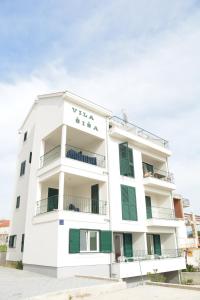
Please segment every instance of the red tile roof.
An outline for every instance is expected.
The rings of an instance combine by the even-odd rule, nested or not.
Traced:
[[[10,223],[10,221],[8,220],[0,220],[0,227],[9,227]]]

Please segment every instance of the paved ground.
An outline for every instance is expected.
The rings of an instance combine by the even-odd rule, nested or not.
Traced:
[[[86,300],[148,300],[200,300],[200,291],[195,291],[183,289],[165,287],[155,286],[150,286],[146,285],[144,286],[139,286],[115,292],[109,293],[95,297],[88,297],[83,299]]]
[[[8,268],[0,267],[0,300],[11,300],[26,299],[30,297],[47,293],[52,292],[60,291],[68,289],[83,287],[106,284],[105,283],[109,284],[110,282],[108,281],[92,279],[80,278],[76,277],[64,279],[58,279],[45,276],[30,272],[24,271]]]

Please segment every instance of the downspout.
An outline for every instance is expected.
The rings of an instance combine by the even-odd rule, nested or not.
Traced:
[[[111,208],[111,203],[110,198],[111,200],[110,185],[110,176],[109,159],[109,149],[108,145],[109,139],[109,117],[107,117],[106,124],[106,149],[107,163],[106,161],[107,169],[108,178],[107,185],[107,191],[109,207],[109,229],[111,232],[112,234],[112,225]],[[111,279],[112,277],[112,251],[110,254],[110,258],[109,273]],[[112,247],[113,245],[113,233],[112,235]]]

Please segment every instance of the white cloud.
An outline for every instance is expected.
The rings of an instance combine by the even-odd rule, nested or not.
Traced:
[[[59,90],[69,89],[118,113],[123,107],[128,113],[129,119],[143,127],[158,134],[163,137],[169,139],[174,154],[171,160],[171,167],[175,174],[178,191],[191,200],[194,209],[200,213],[198,200],[199,190],[200,147],[198,141],[200,137],[199,129],[200,125],[200,95],[199,78],[200,60],[199,56],[200,50],[200,16],[198,11],[177,24],[172,28],[173,22],[171,21],[169,28],[158,32],[153,38],[148,37],[148,43],[144,43],[143,39],[138,38],[137,53],[135,51],[136,40],[130,36],[125,39],[110,40],[108,45],[110,57],[112,53],[116,58],[107,64],[108,56],[95,60],[95,64],[72,75],[62,64],[62,55],[55,61],[35,69],[28,78],[16,78],[11,84],[0,83],[1,106],[0,119],[1,130],[0,135],[1,148],[0,153],[2,159],[0,165],[1,187],[0,217],[8,216],[8,207],[13,194],[14,185],[15,163],[17,151],[17,131],[37,94]],[[103,19],[95,22],[96,26],[90,33],[89,39],[94,36],[95,32],[99,32],[99,27]],[[89,21],[82,30],[87,34]],[[118,56],[119,63],[115,62]],[[173,18],[177,17],[177,11]],[[117,51],[114,50],[117,44]],[[147,49],[142,48],[146,45]]]

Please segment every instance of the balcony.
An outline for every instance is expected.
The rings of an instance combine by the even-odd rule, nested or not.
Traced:
[[[167,149],[169,145],[168,143],[169,142],[164,139],[142,128],[134,124],[124,120],[116,116],[115,116],[110,119],[110,127],[111,129],[113,125],[114,126],[121,128],[129,133],[133,134],[143,139],[151,142]]]
[[[156,269],[157,274],[158,273],[184,269],[185,267],[185,260],[183,256],[183,251],[178,249],[166,249],[162,251],[162,255],[148,255],[146,251],[143,250],[139,251],[139,250],[134,252],[134,257],[124,258],[120,261],[112,264],[112,276],[116,278],[125,278],[138,276],[145,275],[150,272],[154,273]]]
[[[147,210],[147,219],[158,219],[171,220],[175,220],[175,218],[176,220],[175,213],[174,209],[166,208],[162,207],[158,207],[152,206],[151,208]]]
[[[150,170],[149,167],[150,165],[144,162],[143,163],[143,176],[144,178],[151,177],[161,180],[166,181],[172,183],[174,183],[174,179],[173,174],[166,171],[160,170],[152,166],[152,167]]]
[[[85,163],[103,168],[105,168],[105,156],[99,154],[84,150],[85,149],[75,147],[70,145],[66,145],[65,152],[65,157],[68,158]],[[40,159],[40,168],[41,168],[49,164],[53,161],[61,157],[61,147],[62,146],[58,145],[43,155]]]
[[[66,195],[68,196],[64,196],[64,205],[63,210],[65,211],[69,211],[77,213],[89,213],[102,215],[106,215],[107,211],[107,202],[102,200],[100,200],[96,201],[90,198],[86,198],[72,195]],[[42,214],[53,211],[57,211],[58,209],[58,195],[56,195],[37,201],[36,208],[36,215]]]
[[[174,209],[167,208],[161,207],[156,207],[152,206],[147,208],[147,226],[159,226],[174,227],[178,227],[179,225],[179,223],[175,216],[175,212]]]
[[[86,163],[103,168],[105,168],[105,156],[95,153],[87,151],[84,150],[79,148],[68,145],[66,145],[66,157],[72,159],[80,161]]]
[[[154,166],[147,163],[143,162],[143,171],[144,185],[146,185],[152,187],[159,188],[167,190],[173,190],[175,189],[174,178],[172,173],[156,168]]]

